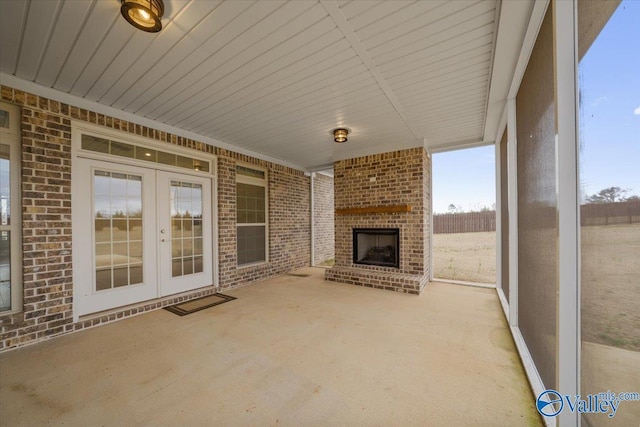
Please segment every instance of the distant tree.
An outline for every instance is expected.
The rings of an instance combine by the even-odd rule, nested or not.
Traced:
[[[461,211],[461,209],[454,204],[450,204],[448,207],[448,213],[457,213]]]
[[[496,210],[496,204],[494,203],[490,206],[483,206],[480,210],[480,212],[491,212]]]
[[[612,186],[601,190],[597,193],[590,196],[586,198],[586,203],[608,203],[623,202],[629,199],[624,195],[629,191],[616,186]]]

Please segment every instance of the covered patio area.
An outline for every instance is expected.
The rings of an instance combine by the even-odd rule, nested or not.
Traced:
[[[226,292],[239,299],[182,317],[161,309],[0,354],[0,419],[4,425],[89,425],[99,420],[102,425],[263,425],[280,426],[327,425],[542,425],[495,290],[430,282],[420,296],[397,293],[325,281],[323,268],[302,268],[289,274]]]

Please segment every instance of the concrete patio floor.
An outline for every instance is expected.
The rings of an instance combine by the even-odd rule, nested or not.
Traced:
[[[295,272],[309,277],[284,276],[227,292],[239,299],[183,317],[160,310],[1,354],[0,361],[0,425],[102,425],[337,426],[542,425],[494,290],[431,282],[420,297],[323,281],[324,269],[306,268]]]

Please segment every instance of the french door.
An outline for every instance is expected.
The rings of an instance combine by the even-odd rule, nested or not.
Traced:
[[[74,299],[77,315],[92,313],[186,291],[213,284],[211,178],[163,171],[108,162],[77,158],[78,193],[83,196],[74,201]]]
[[[164,296],[205,286],[212,284],[212,273],[211,188],[211,179],[157,171],[158,208],[160,287],[160,295]]]

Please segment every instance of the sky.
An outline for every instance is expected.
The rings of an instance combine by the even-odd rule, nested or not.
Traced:
[[[579,153],[581,193],[583,198],[615,185],[629,191],[625,196],[640,195],[640,0],[624,0],[580,62],[579,66],[580,100],[579,125],[580,149]],[[447,212],[449,205],[453,204],[464,210],[480,210],[483,206],[491,207],[495,202],[495,146],[481,147],[433,154],[433,209],[435,213]]]
[[[580,62],[579,67],[581,109],[579,119],[580,127],[580,179],[583,196],[591,195],[604,188],[615,186],[630,190],[627,195],[640,195],[640,1],[634,0],[622,2],[605,27]]]
[[[448,211],[449,204],[453,204],[465,211],[482,209],[484,207],[491,207],[495,202],[495,146],[486,146],[434,154],[432,162],[433,198],[433,212],[438,213],[444,213]]]

